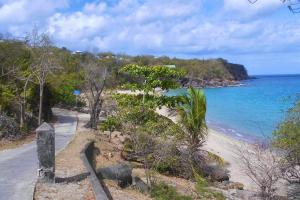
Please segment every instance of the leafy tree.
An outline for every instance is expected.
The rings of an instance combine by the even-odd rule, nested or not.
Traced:
[[[277,129],[274,133],[274,143],[275,147],[282,149],[284,152],[283,168],[284,172],[289,172],[291,177],[286,177],[289,179],[296,182],[300,183],[300,174],[299,170],[300,162],[300,100],[295,106],[295,107],[289,110],[286,119],[279,125]]]
[[[84,75],[81,73],[69,72],[71,73],[65,73],[57,74],[54,76],[50,76],[49,79],[49,84],[51,84],[53,90],[54,97],[57,103],[68,106],[75,106],[76,104],[76,98],[74,94],[73,96],[73,91],[77,89],[81,89],[83,84],[83,80],[82,80]]]
[[[29,66],[31,62],[31,58],[30,51],[28,50],[23,42],[13,41],[6,41],[0,44],[0,59],[2,62],[0,63],[1,69],[0,81],[2,93],[0,98],[3,98],[2,108],[9,113],[15,113],[20,123],[19,124],[21,128],[23,128],[25,119],[26,97],[26,92],[28,88],[28,82]],[[15,105],[19,106],[16,110]]]
[[[101,129],[104,131],[108,130],[109,132],[109,143],[111,140],[111,136],[112,132],[120,128],[121,126],[120,120],[118,119],[114,116],[110,116],[102,123],[101,124]]]
[[[125,66],[121,70],[121,72],[128,74],[134,79],[132,82],[125,85],[132,90],[137,91],[135,90],[141,91],[143,96],[142,101],[142,106],[144,107],[146,101],[149,96],[153,96],[156,88],[160,88],[163,90],[173,89],[178,87],[177,81],[183,76],[183,72],[164,66],[154,65],[156,66],[141,66],[133,64]]]
[[[181,121],[180,121],[183,129],[186,135],[186,141],[188,142],[189,154],[191,157],[195,151],[201,146],[204,141],[207,134],[207,128],[205,119],[206,113],[206,99],[203,91],[190,87],[188,91],[187,95],[183,96],[183,102],[178,108],[179,113]]]

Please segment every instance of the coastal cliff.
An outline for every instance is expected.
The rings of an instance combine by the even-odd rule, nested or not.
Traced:
[[[190,86],[203,88],[206,87],[223,87],[240,85],[240,81],[244,80],[249,79],[249,77],[246,69],[243,65],[239,64],[235,64],[231,63],[226,60],[219,58],[220,59],[198,60],[194,60],[193,65],[185,64],[180,67],[187,71],[187,75],[181,80],[181,86],[186,87]]]
[[[164,65],[169,67],[181,69],[187,73],[180,81],[182,87],[186,87],[191,86],[204,88],[205,87],[222,87],[239,85],[241,80],[245,80],[249,78],[246,68],[240,64],[233,64],[222,58],[212,59],[187,59],[171,58],[166,56],[158,57],[153,56],[149,55],[138,56],[118,55],[109,54],[110,57],[114,59],[118,58],[119,62],[118,63],[122,62],[121,66],[125,64],[135,64],[143,66],[160,65]],[[104,53],[99,57],[106,57],[109,55]]]

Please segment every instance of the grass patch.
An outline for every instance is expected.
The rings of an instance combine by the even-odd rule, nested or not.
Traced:
[[[156,184],[155,184],[152,189],[151,193],[151,197],[155,199],[156,200],[192,200],[193,198],[189,196],[182,195],[177,192],[175,187],[170,186],[163,182],[161,182]]]
[[[221,157],[215,154],[208,151],[207,151],[209,159],[216,162],[217,164],[221,166],[225,166],[227,164],[225,160]]]

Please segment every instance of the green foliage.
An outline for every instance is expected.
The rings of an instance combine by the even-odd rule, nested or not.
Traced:
[[[12,89],[7,85],[1,84],[0,87],[0,111],[5,111],[9,110],[9,106],[10,106],[14,98],[14,94]]]
[[[173,174],[174,174],[175,166],[178,166],[179,158],[171,155],[164,158],[158,162],[154,162],[154,164],[153,168],[160,173],[166,174],[164,173]]]
[[[188,94],[183,98],[183,102],[180,106],[179,104],[178,110],[181,118],[181,123],[183,127],[184,128],[188,139],[187,140],[191,148],[197,148],[199,144],[199,143],[203,142],[207,133],[207,128],[205,119],[206,111],[206,99],[204,94],[203,91],[193,88],[189,88],[188,90]]]
[[[156,200],[192,200],[193,198],[189,196],[179,194],[176,190],[176,188],[168,185],[162,182],[155,184],[154,185],[151,192],[151,197],[155,199]]]
[[[124,107],[122,108],[129,107],[141,107],[142,105],[142,101],[143,95],[139,95],[121,94],[115,94],[114,96],[114,100],[115,98],[117,102],[119,107]],[[159,100],[154,96],[147,96],[147,102],[145,102],[144,106],[148,108],[155,109],[157,106]]]
[[[179,87],[178,83],[177,83],[180,78],[184,75],[184,73],[175,69],[164,66],[154,65],[156,66],[141,66],[133,64],[129,64],[131,65],[127,65],[121,69],[121,72],[128,75],[133,79],[122,86],[128,88],[134,91],[138,90],[142,92],[142,96],[141,105],[144,107],[148,100],[157,106],[166,105],[170,106],[175,105],[175,98],[162,96],[158,95],[155,95],[155,89],[160,88],[163,90],[173,89]]]
[[[149,97],[148,101],[147,101],[142,109],[141,103],[142,95],[116,94],[113,96],[117,103],[121,120],[123,124],[133,124],[136,128],[136,132],[141,131],[146,132],[149,134],[157,137],[158,136],[165,138],[169,136],[175,137],[177,140],[182,139],[183,132],[179,125],[176,124],[169,119],[156,113],[155,108],[164,103],[161,103],[161,99],[154,96]]]
[[[76,102],[76,96],[72,94],[74,90],[79,89],[82,87],[83,83],[83,77],[82,73],[83,72],[79,73],[71,72],[73,73],[64,73],[53,76],[49,78],[49,82],[51,85],[54,91],[53,92],[56,103],[69,106],[75,106]],[[77,106],[81,107],[84,103],[79,100],[77,103]]]
[[[49,83],[44,86],[43,105],[43,119],[47,121],[51,119],[53,117],[52,112],[52,108],[55,104],[56,103],[56,99],[54,97],[54,90]],[[38,106],[37,106],[39,102],[39,92],[38,85],[34,85],[34,86],[28,99],[28,102],[30,106],[30,110],[36,115],[38,114]]]
[[[103,131],[107,131],[107,130],[111,132],[112,132],[119,129],[120,127],[121,129],[121,123],[119,119],[117,117],[113,116],[109,116],[105,121],[101,123],[100,129]]]
[[[25,114],[30,113],[37,114],[39,94],[38,82],[33,74],[33,70],[31,67],[38,57],[36,49],[34,49],[26,43],[24,42],[12,40],[12,41],[1,41],[0,43],[0,110],[10,116],[14,116],[16,122],[20,122],[21,114],[21,104]],[[80,55],[74,55],[69,51],[65,49],[61,49],[54,47],[50,47],[53,54],[51,56],[55,61],[56,65],[61,67],[57,70],[53,71],[46,81],[46,96],[44,99],[45,103],[43,103],[43,115],[45,120],[50,118],[51,112],[51,106],[57,103],[70,106],[75,105],[75,97],[72,93],[74,89],[81,89],[83,82],[82,73],[79,65],[81,61]],[[35,116],[23,120],[25,123],[29,123]],[[22,124],[25,128],[27,124]]]
[[[119,57],[127,61],[127,63],[140,65],[140,66],[163,65],[175,65],[179,69],[185,72],[185,77],[188,78],[202,80],[210,80],[214,79],[223,80],[242,80],[248,78],[247,72],[244,66],[242,65],[229,63],[228,61],[220,58],[218,59],[210,59],[206,60],[202,59],[188,59],[170,58],[166,56],[157,58],[153,56],[136,56],[134,57],[123,55]]]
[[[139,94],[140,95],[120,94],[115,94],[114,97],[114,99],[116,99],[118,103],[118,106],[123,107],[133,106],[137,106],[142,107],[142,106],[146,107],[150,109],[156,109],[157,107],[166,106],[170,108],[174,108],[178,103],[182,102],[182,97],[178,96],[172,96],[172,97],[161,95],[163,96],[147,95],[146,96],[147,101],[143,102],[145,103],[143,105],[142,98],[143,100],[143,95]]]
[[[128,95],[115,95],[118,107],[119,119],[122,123],[123,130],[131,136],[131,141],[127,141],[125,144],[124,150],[131,153],[139,153],[140,156],[144,161],[146,157],[141,155],[146,154],[148,165],[146,166],[160,172],[172,174],[176,171],[175,167],[178,166],[178,154],[176,158],[176,148],[168,148],[165,142],[175,142],[182,139],[183,133],[182,128],[169,119],[156,113],[153,106],[149,106],[150,101],[147,102],[143,109],[141,108],[139,100],[142,96]],[[156,149],[161,149],[157,153]],[[164,151],[165,146],[168,150]],[[157,155],[163,152],[163,155]],[[164,153],[167,151],[171,151],[172,152]]]
[[[155,88],[160,88],[164,90],[167,90],[173,88],[177,88],[178,86],[176,82],[179,78],[183,76],[183,72],[164,66],[141,66],[132,64],[126,66],[121,69],[121,72],[126,73],[127,73],[134,78],[138,79],[135,83],[127,84],[134,90],[138,90],[146,92],[144,93],[150,93],[148,92],[154,91]]]
[[[294,108],[290,109],[286,118],[278,127],[276,131],[274,133],[274,145],[279,148],[284,150],[287,154],[286,158],[288,162],[294,165],[299,165],[300,163],[300,100],[295,106]]]
[[[23,88],[25,80],[28,75],[28,67],[31,62],[31,58],[30,51],[26,47],[24,43],[15,41],[4,41],[0,43],[0,61],[1,59],[0,66],[0,109],[8,114],[15,115],[16,110],[15,105],[20,103],[20,95],[23,95]]]

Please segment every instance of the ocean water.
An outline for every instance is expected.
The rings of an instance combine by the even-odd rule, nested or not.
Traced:
[[[253,79],[241,82],[245,85],[238,87],[214,88],[204,90],[207,100],[207,120],[208,126],[243,140],[250,140],[265,139],[270,137],[280,121],[284,119],[287,110],[292,107],[297,99],[299,99],[300,89],[300,75],[275,75],[271,76],[254,76],[258,79]],[[186,93],[186,89],[177,89],[167,92],[167,95],[178,95]]]

